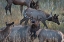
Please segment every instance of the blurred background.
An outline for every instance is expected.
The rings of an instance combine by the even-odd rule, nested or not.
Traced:
[[[46,21],[47,25],[49,28],[50,29],[59,30],[63,32],[64,34],[64,0],[39,0],[39,7],[40,5],[39,9],[43,11],[45,11],[45,12],[50,14],[52,11],[53,15],[56,13],[58,15],[60,16],[58,17],[60,22],[60,25],[57,25],[56,23],[48,21]],[[8,12],[7,16],[5,12],[5,7],[7,4],[6,0],[0,0],[0,28],[5,26],[5,22],[9,22],[7,23],[14,21],[16,26],[17,25],[21,22],[20,21],[23,17],[22,15],[21,17],[20,6],[21,5],[16,5],[12,4],[12,10],[11,8],[12,12],[12,17],[9,12]],[[44,26],[41,22],[41,27],[43,27]],[[23,9],[25,10],[26,6],[25,5]],[[35,1],[37,0],[33,0]]]

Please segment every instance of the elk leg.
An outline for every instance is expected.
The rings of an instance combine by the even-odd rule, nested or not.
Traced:
[[[5,7],[6,13],[7,16],[7,10],[9,10],[10,11],[10,15],[11,13],[11,5],[8,5]]]
[[[48,28],[45,22],[41,22],[45,25],[43,26],[46,26],[47,30]]]
[[[10,15],[12,15],[11,12],[11,6],[10,4],[9,9]]]
[[[41,37],[39,40],[39,42],[44,42],[44,39]]]
[[[12,2],[13,1],[9,0],[7,2],[6,8],[5,6],[6,14],[7,16],[7,10],[9,10],[11,8]]]
[[[20,26],[22,23],[23,22],[27,19],[26,18],[25,16],[20,22]]]
[[[27,24],[29,19],[27,18],[26,17],[25,24],[26,26]]]
[[[5,6],[6,14],[7,16],[8,5],[8,3],[6,7]]]
[[[21,16],[22,16],[23,5],[20,6]]]

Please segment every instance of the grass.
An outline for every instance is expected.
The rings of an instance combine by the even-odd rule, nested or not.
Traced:
[[[2,0],[0,0],[0,27],[1,27],[5,26],[5,22],[10,22],[14,21],[16,26],[17,25],[18,25],[23,16],[21,16],[20,7],[19,5],[12,5],[12,15],[13,16],[9,15],[9,11],[7,15],[5,15],[6,13],[5,14],[5,9],[4,9],[6,5],[6,1]],[[53,13],[53,14],[57,13],[55,14],[59,15],[59,20],[61,24],[60,25],[54,24],[56,23],[46,21],[47,25],[50,29],[59,30],[63,32],[64,33],[63,29],[64,31],[64,10],[58,8],[54,10]],[[44,12],[50,13],[52,11],[50,6],[48,9],[46,6],[44,8],[42,3],[42,6],[40,2],[40,6],[41,10],[46,11]],[[43,27],[44,26],[41,22],[41,27]]]

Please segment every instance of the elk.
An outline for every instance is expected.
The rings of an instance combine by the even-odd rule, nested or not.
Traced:
[[[25,25],[27,25],[29,19],[32,17],[36,19],[37,19],[38,16],[38,20],[42,22],[44,25],[44,27],[45,25],[47,29],[48,28],[45,21],[48,20],[48,21],[52,21],[58,24],[59,26],[60,24],[60,23],[58,19],[58,15],[54,14],[54,16],[50,14],[52,14],[53,13],[49,14],[43,11],[30,8],[27,8],[24,12],[23,16],[25,17],[20,21],[20,23],[21,25],[23,21],[25,21]]]
[[[35,41],[33,40],[36,39],[38,37],[36,33],[40,28],[40,21],[38,21],[38,16],[37,19],[35,19],[32,17],[30,21],[31,21],[30,34],[31,32],[30,37],[31,35],[31,41]]]
[[[11,15],[12,15],[11,12],[11,8],[12,4],[16,5],[20,5],[20,9],[22,14],[23,7],[24,5],[28,7],[30,7],[30,5],[31,1],[34,1],[32,0],[6,0],[7,2],[7,4],[5,8],[6,12],[7,15],[7,10],[9,10],[10,14]],[[35,4],[38,4],[36,1]],[[36,8],[38,6],[33,7]]]
[[[61,35],[62,32],[61,31],[57,31],[48,29],[42,29],[39,34],[38,36],[39,40],[39,42],[45,42],[43,41],[50,42],[61,42],[62,40],[62,33]]]
[[[7,24],[8,25],[4,28],[6,29],[0,30],[0,42],[3,42],[9,35],[11,31],[11,25],[13,25],[15,23],[14,22]]]
[[[37,31],[38,28],[37,28],[39,25],[38,25],[35,23],[35,25],[37,25],[34,27],[33,25],[34,25],[34,23],[31,21],[31,25],[24,25],[23,27],[22,25],[14,26],[14,27],[13,26],[10,35],[8,36],[8,38],[7,38],[8,42],[14,42],[15,41],[15,42],[30,42],[32,39],[31,39],[31,35],[30,34],[32,33],[30,32],[32,28],[35,28],[36,27],[36,29],[35,30]],[[36,22],[36,21],[35,21]],[[32,24],[33,23],[33,24]],[[36,26],[37,26],[37,27]],[[31,28],[32,27],[32,28]]]
[[[6,40],[8,40],[5,42],[9,41],[7,42],[29,42],[30,41],[30,37],[29,34],[30,36],[29,30],[29,26],[23,26],[20,25],[12,27],[11,32],[7,38]]]

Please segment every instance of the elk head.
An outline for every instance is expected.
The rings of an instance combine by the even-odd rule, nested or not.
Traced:
[[[59,15],[54,14],[53,18],[52,16],[52,21],[58,24],[59,26],[60,24],[60,23],[58,19],[58,17]]]
[[[58,19],[58,16],[60,16],[55,14],[52,16],[51,14],[47,19],[48,21],[52,21],[58,24],[59,26],[60,24],[60,23]]]

